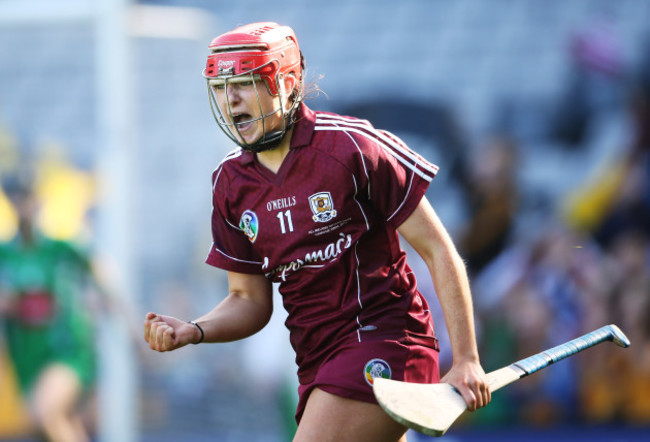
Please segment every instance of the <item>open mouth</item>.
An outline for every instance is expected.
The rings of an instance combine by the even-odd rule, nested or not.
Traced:
[[[239,131],[244,132],[252,126],[253,122],[253,117],[249,114],[243,113],[239,114],[233,115],[233,122]]]

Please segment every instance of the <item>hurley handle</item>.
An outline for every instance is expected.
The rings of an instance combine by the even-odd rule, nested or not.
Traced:
[[[626,335],[614,324],[610,324],[593,331],[570,341],[537,354],[511,364],[526,373],[521,377],[531,374],[556,362],[605,341],[612,341],[620,347],[630,347],[630,342]]]

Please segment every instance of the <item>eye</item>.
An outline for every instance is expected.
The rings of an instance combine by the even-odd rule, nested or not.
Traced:
[[[225,88],[225,84],[217,84],[212,86],[213,90],[218,91],[223,91]]]
[[[251,80],[247,80],[249,81],[243,81],[239,83],[238,84],[242,87],[249,87],[253,85],[253,81]]]

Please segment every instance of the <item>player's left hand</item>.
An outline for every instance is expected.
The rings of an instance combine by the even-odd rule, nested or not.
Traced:
[[[462,361],[464,362],[454,363],[451,369],[440,381],[445,382],[450,384],[458,390],[467,404],[469,411],[474,411],[479,408],[486,406],[491,400],[491,394],[485,373],[479,362],[469,361]]]

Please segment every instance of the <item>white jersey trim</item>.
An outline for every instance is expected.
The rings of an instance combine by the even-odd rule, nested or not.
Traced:
[[[331,130],[357,133],[371,140],[373,140],[405,166],[416,173],[424,179],[429,182],[434,178],[439,169],[437,166],[427,161],[409,148],[397,137],[389,132],[377,130],[367,122],[357,119],[346,118],[338,116],[321,114],[317,114],[315,130]]]
[[[401,209],[406,202],[408,198],[404,198],[401,203],[398,207],[387,219],[387,221],[390,221]],[[412,174],[410,179],[408,188],[406,194],[407,196],[410,195],[411,190],[413,183],[414,178],[415,174]]]
[[[316,126],[314,130],[320,130],[324,131],[328,130],[343,131],[349,136],[360,154],[365,174],[368,181],[368,191],[370,192],[371,181],[368,174],[364,158],[360,147],[350,132],[357,133],[375,142],[410,170],[414,172],[411,176],[405,197],[395,211],[387,217],[387,222],[394,218],[406,202],[411,191],[415,174],[417,174],[428,182],[430,182],[436,174],[439,168],[433,164],[425,160],[420,156],[409,148],[400,139],[389,132],[377,130],[368,123],[361,120],[322,114],[317,114],[319,118],[317,118],[316,123],[327,124],[324,126]],[[401,156],[398,152],[403,154],[409,158],[407,159]],[[369,133],[359,130],[359,128],[369,131]],[[355,194],[356,192],[356,178],[355,180]],[[425,170],[423,172],[420,167]]]
[[[359,201],[356,198],[354,199],[360,210],[364,218],[364,219],[366,226],[367,231],[371,230],[370,229],[370,226],[366,215],[364,210]],[[358,193],[358,187],[356,179],[356,177],[352,173],[352,177],[355,189],[355,197]]]
[[[237,158],[242,155],[242,149],[238,148],[228,153],[221,161],[218,166],[214,169],[213,173],[217,172],[212,188],[213,193],[214,192],[216,184],[218,181],[220,174],[223,169],[223,164],[228,161]]]
[[[428,182],[431,182],[436,173],[430,175],[422,171],[417,167],[420,162],[411,163],[397,154],[384,144],[382,143],[378,143],[382,148],[390,153],[402,164]],[[353,128],[333,126],[329,127],[320,127],[316,126],[315,131],[335,130],[333,131],[352,132],[357,133],[371,140],[376,141],[371,134],[366,133],[358,129]]]
[[[212,187],[212,191],[214,195],[215,190],[220,174],[223,169],[223,164],[228,161],[240,157],[242,153],[242,149],[238,148],[228,153],[221,161],[218,166],[213,171],[218,173],[215,178]],[[249,264],[262,265],[262,262],[249,261],[236,258],[229,255],[218,248],[214,242],[212,249],[216,251],[225,257],[231,260],[238,262]],[[232,224],[226,217],[222,217],[226,222],[230,226],[235,229],[241,231],[240,227]],[[211,211],[211,216],[214,216],[214,204]]]
[[[220,174],[223,169],[223,164],[227,161],[237,158],[242,155],[242,149],[238,148],[228,153],[222,160],[217,167],[213,172],[218,171],[213,183],[212,188],[213,195],[215,190]],[[235,229],[241,231],[240,227],[232,224],[227,218],[223,217],[228,225],[229,225]],[[214,207],[212,207],[211,215],[215,214],[214,213]]]
[[[359,313],[357,314],[356,321],[358,325],[357,332],[358,341],[361,342],[362,340],[360,331],[363,327],[363,326],[360,320],[360,315],[364,308],[361,298],[361,291],[359,270],[360,264],[357,251],[358,242],[356,242],[353,250],[356,263],[355,273],[357,281],[357,297],[360,309]]]
[[[213,249],[225,257],[234,261],[249,264],[253,264],[262,266],[262,262],[251,261],[239,259],[231,256],[221,250],[213,243]]]

